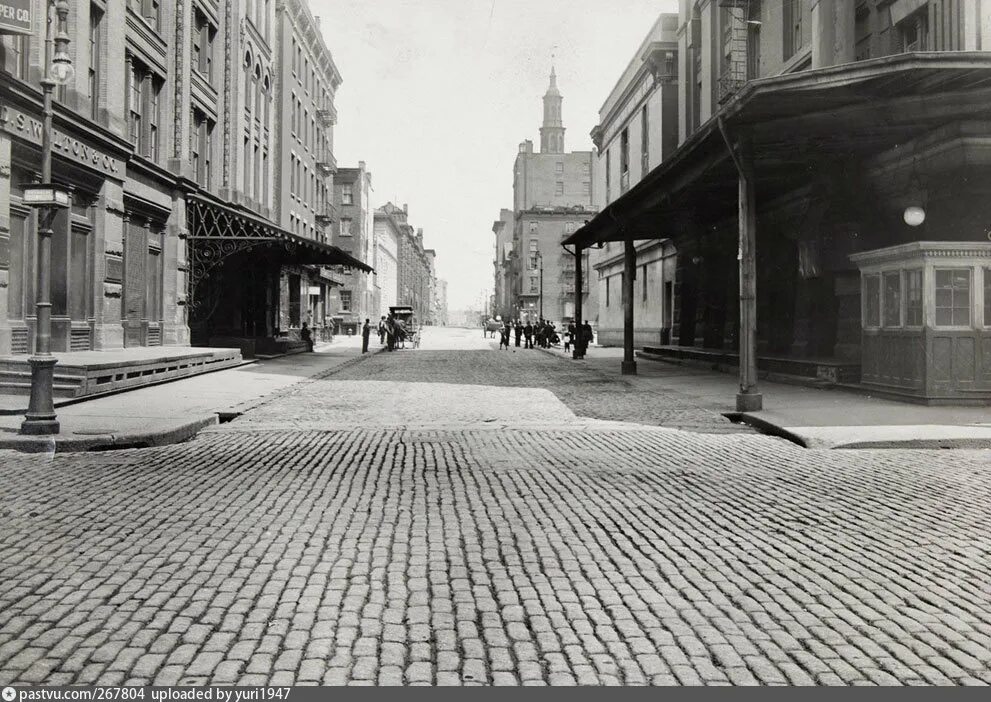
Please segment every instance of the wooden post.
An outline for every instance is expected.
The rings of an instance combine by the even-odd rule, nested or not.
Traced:
[[[625,243],[623,290],[624,324],[624,359],[622,363],[622,375],[634,375],[638,372],[634,354],[634,297],[636,270],[636,253],[633,238],[626,238]]]
[[[574,359],[580,359],[584,357],[585,342],[581,328],[583,320],[583,280],[582,249],[580,245],[575,244],[575,272],[574,281],[575,295],[574,324],[576,331],[576,338],[572,339],[573,350],[572,351]]]
[[[738,151],[739,185],[738,205],[739,217],[739,288],[740,310],[739,359],[740,389],[736,399],[736,411],[745,412],[760,411],[762,407],[762,396],[758,391],[756,344],[756,263],[755,259],[756,229],[755,175],[753,165],[753,155],[748,142],[744,140],[740,144]]]

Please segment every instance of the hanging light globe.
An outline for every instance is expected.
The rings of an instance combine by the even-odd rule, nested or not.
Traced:
[[[904,210],[903,217],[906,224],[913,227],[917,227],[924,223],[926,216],[926,212],[922,207],[916,206],[909,206]]]

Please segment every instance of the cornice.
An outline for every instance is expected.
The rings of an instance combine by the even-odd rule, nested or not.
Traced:
[[[849,259],[860,267],[864,267],[896,261],[935,259],[965,259],[984,258],[991,259],[991,242],[962,242],[958,241],[944,242],[918,241],[849,255]]]

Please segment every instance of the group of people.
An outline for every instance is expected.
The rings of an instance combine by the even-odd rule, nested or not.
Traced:
[[[522,339],[525,348],[532,349],[535,342],[539,348],[547,348],[560,342],[561,338],[552,322],[541,319],[534,325],[529,320],[525,324],[520,320],[505,320],[500,330],[500,350],[510,348],[511,340],[515,336],[515,346],[520,347]],[[582,340],[584,348],[593,341],[593,332],[590,324],[587,320],[581,326],[571,322],[564,333],[564,350],[569,352],[573,344],[577,345]]]
[[[378,330],[380,341],[380,345],[387,345],[387,350],[391,352],[400,344],[404,344],[407,336],[405,323],[404,320],[397,318],[392,312],[387,316],[382,316],[378,326]]]

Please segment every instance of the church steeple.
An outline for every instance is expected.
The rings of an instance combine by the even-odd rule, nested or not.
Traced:
[[[540,129],[541,141],[541,153],[564,153],[564,137],[565,129],[563,125],[561,109],[563,98],[557,86],[555,69],[552,65],[549,87],[543,98],[544,114],[543,125]]]

